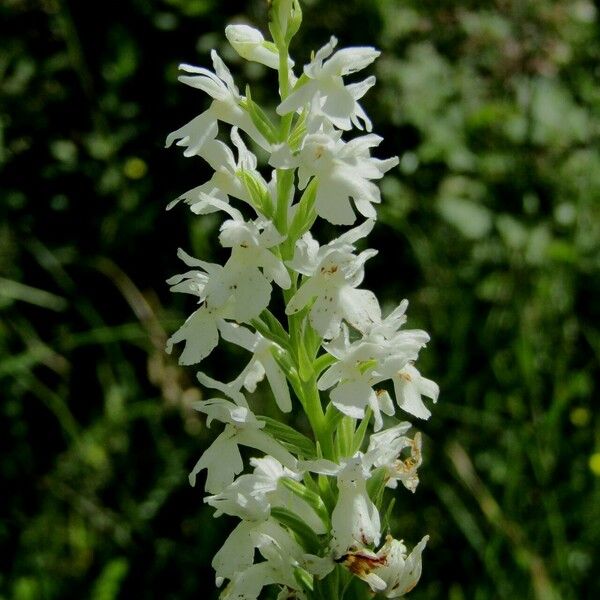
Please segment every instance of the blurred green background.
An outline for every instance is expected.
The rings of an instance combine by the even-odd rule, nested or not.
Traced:
[[[415,495],[398,492],[394,531],[410,545],[429,532],[423,578],[411,599],[589,599],[600,597],[600,420],[597,409],[600,348],[600,4],[589,0],[344,0],[305,0],[305,24],[293,47],[300,64],[334,32],[343,45],[375,45],[384,51],[375,68],[379,84],[363,102],[384,142],[379,156],[400,155],[400,166],[383,181],[384,201],[370,244],[381,252],[369,265],[366,284],[388,303],[410,298],[409,325],[430,330],[433,339],[420,362],[423,373],[439,382],[442,392],[432,420],[417,424],[427,437],[422,482]],[[214,434],[189,407],[200,395],[192,369],[182,369],[163,351],[165,339],[192,310],[190,301],[170,295],[163,280],[182,269],[174,254],[177,247],[214,260],[216,218],[196,218],[183,207],[164,213],[170,199],[209,178],[203,162],[162,148],[164,137],[208,106],[203,94],[175,82],[179,61],[209,66],[209,48],[218,47],[242,83],[251,82],[256,99],[273,108],[273,76],[257,65],[243,64],[224,43],[223,26],[241,18],[266,30],[266,2],[203,0],[0,0],[0,518],[0,598],[15,600],[149,598],[180,599],[213,597],[211,559],[234,521],[213,518],[202,502],[202,489],[188,487],[186,475]],[[225,375],[239,370],[240,356],[219,351],[207,361],[206,370]]]

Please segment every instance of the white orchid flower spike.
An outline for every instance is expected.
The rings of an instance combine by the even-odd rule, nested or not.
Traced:
[[[208,94],[209,104],[203,112],[167,137],[167,146],[180,146],[185,157],[199,157],[207,176],[168,205],[187,204],[194,219],[208,219],[191,237],[191,246],[197,245],[199,230],[214,262],[177,252],[187,269],[167,280],[171,290],[194,302],[189,318],[168,338],[167,352],[178,350],[180,365],[203,364],[196,377],[207,398],[192,405],[208,428],[215,420],[223,425],[189,472],[190,484],[203,481],[205,506],[237,522],[212,562],[221,600],[257,600],[263,593],[278,600],[342,598],[348,589],[360,597],[400,598],[412,590],[420,578],[427,535],[410,552],[404,542],[388,533],[389,492],[419,494],[419,469],[427,450],[424,438],[408,421],[397,422],[396,413],[427,420],[440,393],[437,384],[420,373],[419,355],[430,340],[425,330],[407,328],[407,300],[388,312],[365,283],[368,260],[394,261],[364,243],[376,224],[378,206],[383,200],[377,183],[398,165],[398,157],[376,158],[381,141],[359,101],[376,82],[372,74],[353,82],[350,77],[370,66],[381,53],[369,46],[336,50],[337,41],[333,36],[297,74],[288,49],[302,22],[301,0],[269,0],[269,40],[262,31],[247,24],[229,24],[224,34],[238,56],[277,72],[278,84],[269,107],[260,107],[250,85],[240,88],[216,50],[211,52],[213,70],[182,64],[180,82]],[[318,218],[328,222],[318,232],[332,237],[319,243],[311,230]],[[219,352],[226,344],[232,352]]]

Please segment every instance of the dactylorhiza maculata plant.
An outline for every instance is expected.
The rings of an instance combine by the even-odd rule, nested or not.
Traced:
[[[214,71],[184,64],[180,81],[209,95],[212,101],[207,110],[168,136],[167,143],[184,147],[184,155],[203,158],[215,172],[211,179],[179,197],[196,216],[219,212],[224,215],[218,242],[232,252],[224,265],[210,263],[178,251],[189,270],[170,279],[171,290],[197,296],[198,307],[167,344],[184,343],[180,364],[199,364],[223,341],[248,351],[250,359],[235,380],[223,383],[200,371],[199,382],[219,394],[194,406],[206,415],[208,425],[217,420],[224,428],[190,473],[192,486],[201,471],[206,470],[206,502],[216,510],[215,517],[225,514],[241,519],[212,561],[222,599],[257,599],[265,586],[274,586],[279,598],[370,598],[375,591],[390,599],[402,596],[415,586],[421,574],[421,556],[428,538],[424,537],[411,551],[384,529],[391,503],[384,507],[384,489],[399,487],[415,492],[421,460],[421,434],[408,435],[411,423],[391,419],[397,412],[425,420],[431,415],[422,397],[437,401],[438,385],[420,375],[414,364],[429,338],[425,331],[405,329],[407,301],[383,318],[376,295],[361,287],[366,261],[377,253],[372,248],[358,252],[357,245],[374,227],[380,191],[374,182],[399,163],[397,158],[379,159],[370,155],[383,139],[371,132],[373,125],[358,102],[375,83],[374,76],[349,84],[344,78],[371,65],[380,53],[369,46],[337,50],[334,36],[312,58],[298,78],[287,49],[303,18],[298,0],[272,0],[269,13],[270,42],[257,30],[245,25],[229,25],[224,34],[241,57],[279,71],[279,97],[275,121],[253,101],[249,87],[243,97],[217,51],[211,52]],[[265,378],[279,411],[303,410],[312,430],[312,438],[275,419],[255,415],[246,397]],[[352,226],[335,239],[321,245],[309,231],[319,217],[336,226]],[[247,146],[248,139],[269,154],[270,179],[259,172],[257,159]],[[245,472],[240,446],[251,448],[250,471]],[[285,309],[268,309],[276,292],[281,292]]]

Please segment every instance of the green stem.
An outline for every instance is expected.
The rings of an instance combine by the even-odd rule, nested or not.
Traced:
[[[315,582],[315,591],[311,597],[315,600],[343,600],[346,591],[353,579],[348,577],[344,570],[340,565],[336,565],[335,569],[324,579]]]
[[[306,310],[297,314],[288,316],[289,353],[295,364],[295,369],[299,377],[293,381],[288,378],[305,412],[317,443],[320,447],[324,458],[335,459],[335,452],[331,427],[323,409],[317,383],[318,372],[315,372],[314,365],[318,349],[313,348],[315,342],[305,333]],[[277,169],[277,204],[275,212],[275,224],[281,235],[289,235],[288,215],[288,201],[294,182],[295,171]],[[281,101],[285,100],[290,92],[288,60],[288,44],[280,39],[275,39],[279,53],[279,85]],[[322,582],[316,582],[313,597],[325,600],[339,600],[340,580],[339,568]],[[281,117],[279,128],[280,142],[288,143],[292,128],[294,112]],[[332,490],[328,478],[319,477],[321,495],[328,500],[328,509],[333,503]],[[286,306],[297,290],[297,277],[292,279],[291,288],[282,292]],[[293,246],[286,241],[279,247],[279,257],[290,258],[293,253]],[[322,358],[318,364],[321,371],[328,365],[328,359]]]
[[[286,99],[290,92],[288,58],[289,60],[289,49],[287,44],[283,43],[278,44],[279,58],[279,71],[278,75],[280,92],[280,97],[282,101]],[[294,113],[292,112],[282,117],[281,122],[280,131],[281,141],[286,142],[290,134]]]
[[[322,407],[321,401],[315,378],[307,382],[303,382],[303,388],[305,404],[307,415],[316,439],[320,445],[325,458],[332,458],[334,455],[333,439],[328,430],[327,423]]]
[[[284,44],[278,45],[279,57],[279,80],[280,96],[282,101],[285,100],[289,93],[289,81],[288,58],[288,47]]]
[[[290,194],[293,190],[295,175],[295,171],[288,169],[277,169],[277,202],[275,218],[275,224],[279,232],[283,235],[288,235],[288,213]],[[284,252],[284,247],[282,247],[280,252]]]

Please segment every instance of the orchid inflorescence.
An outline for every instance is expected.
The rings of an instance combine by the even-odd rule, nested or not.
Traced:
[[[226,514],[241,519],[212,561],[223,599],[256,599],[264,586],[277,585],[278,598],[363,598],[378,592],[389,598],[401,597],[415,586],[421,574],[421,555],[428,539],[426,535],[409,553],[403,542],[388,534],[381,546],[384,489],[399,486],[415,492],[421,460],[421,434],[408,435],[410,422],[392,422],[397,408],[423,420],[431,415],[422,397],[437,401],[438,386],[421,375],[413,364],[430,337],[423,331],[405,329],[407,301],[384,317],[375,294],[361,287],[366,261],[378,252],[370,249],[359,252],[357,246],[372,230],[381,196],[375,181],[399,163],[397,157],[381,160],[370,155],[381,142],[359,101],[375,82],[374,76],[349,84],[344,78],[369,66],[380,53],[371,47],[337,49],[334,37],[314,55],[297,79],[288,46],[301,25],[302,13],[298,0],[272,0],[269,10],[270,43],[259,31],[246,25],[228,25],[225,37],[241,57],[278,71],[280,100],[273,119],[254,102],[249,87],[243,96],[216,50],[211,53],[214,70],[182,64],[180,81],[211,96],[211,107],[166,138],[184,149],[184,156],[201,156],[214,171],[212,178],[172,202],[184,201],[194,214],[224,213],[218,242],[231,253],[224,266],[197,259],[180,250],[178,255],[190,270],[169,280],[172,291],[196,295],[199,306],[168,342],[169,353],[175,343],[184,343],[180,364],[200,364],[223,340],[247,350],[251,358],[234,381],[222,382],[200,371],[198,381],[219,394],[194,406],[207,417],[207,424],[217,421],[225,427],[191,471],[191,484],[206,469],[206,502],[216,510],[215,516]],[[254,414],[246,398],[265,378],[281,413],[303,410],[313,434],[308,436],[278,420]],[[352,226],[361,216],[363,221],[322,246],[309,232],[318,217],[336,226]],[[266,152],[272,172],[268,181],[258,169],[258,161],[245,140]],[[269,309],[274,287],[281,289],[285,310]],[[240,445],[258,452],[245,474]],[[230,127],[231,146],[217,137],[222,123]],[[365,133],[345,140],[355,128]]]

